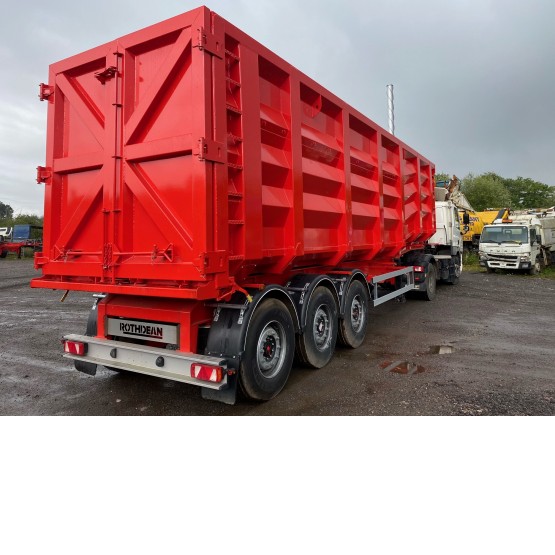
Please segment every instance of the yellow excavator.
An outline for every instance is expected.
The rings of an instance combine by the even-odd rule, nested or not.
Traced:
[[[467,252],[477,252],[481,234],[484,226],[507,219],[511,212],[509,208],[501,208],[489,209],[479,212],[475,211],[465,196],[460,189],[460,180],[454,175],[449,181],[438,181],[436,185],[439,187],[445,187],[448,191],[448,198],[458,207],[461,232],[463,235],[463,250]]]
[[[499,209],[490,209],[480,212],[469,212],[469,225],[461,228],[463,234],[463,242],[464,250],[477,252],[481,234],[484,226],[494,223],[499,223],[507,220],[511,212],[509,208],[503,208]],[[464,210],[459,210],[459,216],[461,223],[463,218]]]

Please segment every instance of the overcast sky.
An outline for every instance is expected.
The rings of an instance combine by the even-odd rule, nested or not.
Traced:
[[[507,177],[525,176],[555,186],[555,1],[546,0],[213,0],[208,6],[382,126],[387,128],[386,84],[394,83],[396,135],[436,164],[436,170],[459,175],[492,171]],[[48,64],[202,5],[188,0],[97,0],[88,3],[71,0],[31,0],[12,4],[0,23],[0,201],[11,205],[15,211],[42,213],[44,186],[35,184],[36,166],[45,163],[45,138],[46,104],[38,101],[38,83],[48,81]]]

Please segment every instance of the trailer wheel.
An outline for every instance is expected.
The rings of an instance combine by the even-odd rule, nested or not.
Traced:
[[[249,325],[245,346],[245,350],[239,370],[239,383],[242,391],[249,398],[262,401],[272,399],[283,389],[289,376],[293,362],[295,335],[292,317],[284,303],[276,299],[269,299],[262,302],[253,315]]]
[[[0,253],[0,258],[6,258],[6,257],[8,253],[8,252],[9,251],[5,250]]]
[[[360,346],[363,342],[365,338],[368,320],[369,293],[367,288],[360,281],[356,280],[351,283],[348,290],[345,303],[345,313],[344,318],[340,320],[339,327],[339,339],[341,344],[354,349]]]
[[[298,339],[297,349],[299,357],[304,364],[315,369],[321,368],[329,362],[333,355],[337,339],[338,315],[338,309],[336,301],[330,290],[320,285],[314,291],[310,299],[307,309],[307,318],[305,331]]]
[[[430,301],[434,300],[436,296],[437,280],[437,271],[435,265],[432,263],[430,263],[427,269],[425,281],[426,286],[426,290],[422,292],[422,298],[425,300]]]

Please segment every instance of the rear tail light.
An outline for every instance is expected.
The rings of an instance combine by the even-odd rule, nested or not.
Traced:
[[[424,267],[422,266],[414,266],[414,272],[424,272]]]
[[[192,377],[200,380],[218,383],[223,380],[224,373],[222,367],[216,366],[211,366],[199,364],[192,364],[190,372]]]
[[[67,340],[64,343],[64,352],[69,353],[74,355],[83,356],[86,354],[87,348],[87,344],[82,342]]]

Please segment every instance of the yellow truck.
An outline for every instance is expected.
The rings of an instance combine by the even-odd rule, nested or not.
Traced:
[[[459,209],[459,217],[461,224],[461,229],[463,233],[463,247],[465,251],[478,251],[478,247],[482,231],[485,225],[491,224],[495,222],[500,223],[508,218],[510,214],[509,208],[503,208],[499,209],[490,209],[479,212]],[[463,217],[466,212],[469,217],[469,223],[466,225],[463,224]]]

